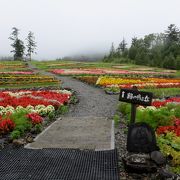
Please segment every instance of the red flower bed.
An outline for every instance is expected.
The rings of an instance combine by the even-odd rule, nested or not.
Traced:
[[[18,96],[11,96],[8,92],[4,91],[6,92],[0,92],[0,106],[1,106],[5,107],[9,105],[10,106],[16,107],[20,105],[21,106],[26,107],[29,105],[35,106],[40,104],[43,105],[47,106],[49,105],[53,105],[55,108],[62,104],[67,103],[70,97],[70,95],[68,94],[62,94],[57,92],[51,91],[26,91],[29,92],[29,93]],[[18,91],[21,92],[27,92],[25,91]]]
[[[8,119],[3,119],[5,120],[1,120],[0,123],[0,134],[6,134],[13,130],[15,126],[15,124],[12,120]]]
[[[162,126],[158,127],[156,131],[158,135],[162,134],[166,134],[168,132],[172,132],[172,131],[178,136],[180,136],[180,119],[179,118],[175,118],[174,121],[174,126]]]
[[[180,97],[173,97],[166,100],[162,101],[154,101],[152,102],[152,106],[159,107],[164,106],[168,103],[171,102],[175,102],[179,103],[180,101]]]
[[[27,113],[27,118],[31,120],[32,124],[34,125],[42,123],[43,119],[39,114],[35,113],[29,113],[28,115]]]

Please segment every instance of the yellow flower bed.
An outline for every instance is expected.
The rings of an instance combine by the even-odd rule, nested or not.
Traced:
[[[126,78],[110,77],[103,76],[99,77],[96,83],[98,85],[104,86],[111,85],[115,85],[132,84],[142,84],[146,83],[146,84],[150,83],[149,85],[151,85],[151,83],[176,83],[180,83],[180,79],[173,79],[157,78],[142,78],[138,79]]]

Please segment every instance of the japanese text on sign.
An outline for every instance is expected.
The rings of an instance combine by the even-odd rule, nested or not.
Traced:
[[[121,89],[119,100],[122,101],[131,103],[135,104],[144,105],[151,105],[152,99],[152,93],[148,92],[141,92],[136,90],[130,89]]]

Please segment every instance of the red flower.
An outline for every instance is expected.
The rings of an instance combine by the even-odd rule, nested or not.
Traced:
[[[27,119],[28,117],[31,121],[33,125],[39,124],[42,123],[43,119],[39,114],[35,113],[30,113],[28,114],[27,115]]]
[[[175,122],[173,123],[177,126],[180,126],[180,118],[175,118]]]
[[[6,134],[13,130],[15,126],[15,124],[12,120],[8,119],[7,119],[0,121],[0,133],[5,134]]]

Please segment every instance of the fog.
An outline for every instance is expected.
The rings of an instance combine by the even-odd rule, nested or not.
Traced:
[[[12,27],[16,27],[21,30],[19,38],[24,41],[29,31],[34,32],[37,44],[37,54],[32,56],[34,59],[43,60],[60,58],[66,56],[76,55],[97,54],[107,53],[113,41],[116,47],[122,40],[123,36],[129,45],[133,36],[142,37],[147,34],[164,32],[169,24],[174,24],[180,28],[180,20],[179,22],[180,13],[179,9],[180,5],[180,0],[0,0],[0,56],[6,56],[13,55],[9,52],[12,51],[11,42],[8,38],[12,31]]]

